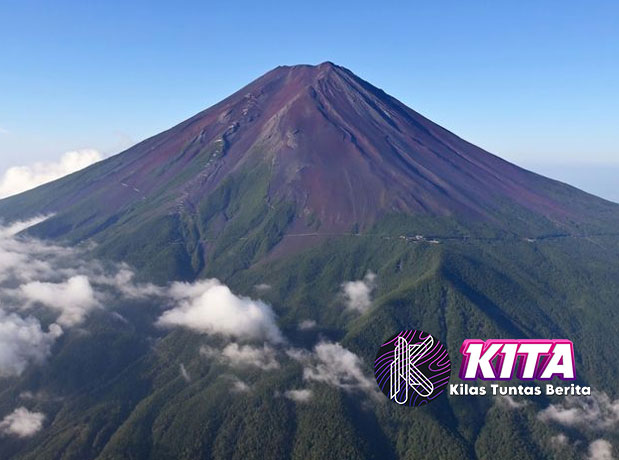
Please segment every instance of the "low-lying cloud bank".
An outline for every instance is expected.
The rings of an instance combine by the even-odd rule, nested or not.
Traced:
[[[539,413],[539,418],[545,422],[551,422],[568,427],[575,427],[590,431],[609,431],[619,429],[619,399],[613,400],[605,393],[601,392],[594,392],[590,397],[566,397],[563,403],[551,404]]]
[[[125,264],[106,264],[88,257],[85,249],[63,247],[20,234],[25,230],[43,221],[45,216],[0,227],[0,377],[20,375],[29,364],[42,362],[50,353],[54,343],[67,329],[82,324],[92,312],[115,302],[120,298],[131,299],[153,298],[157,303],[170,307],[158,319],[157,324],[166,328],[181,327],[207,334],[214,334],[229,338],[247,340],[260,340],[272,343],[283,343],[284,339],[272,308],[264,302],[237,295],[216,279],[202,280],[192,283],[174,283],[164,286],[136,282],[134,272]],[[232,344],[223,350],[223,358],[234,364],[251,360],[264,370],[278,367],[273,350],[266,346],[258,349]],[[45,327],[35,315],[42,307],[53,314],[53,321]],[[114,315],[122,321],[122,316]]]
[[[273,371],[281,368],[282,359],[291,359],[301,364],[303,380],[309,383],[323,384],[352,393],[361,393],[367,396],[380,398],[378,389],[373,378],[364,372],[362,360],[354,353],[338,343],[326,342],[320,342],[311,350],[289,347],[281,343],[274,347],[265,342],[262,346],[246,345],[240,345],[233,341],[220,348],[209,346],[202,346],[199,351],[201,355],[208,359],[217,361],[236,369],[251,368],[258,368],[264,371]],[[313,391],[308,388],[303,389],[290,389],[282,393],[276,392],[278,394],[299,403],[308,403],[313,397]]]
[[[0,178],[0,198],[11,196],[29,190],[38,186],[60,178],[89,166],[103,159],[103,157],[97,150],[91,149],[84,149],[82,150],[66,152],[62,156],[57,162],[38,162],[31,165],[11,167],[4,172]]]
[[[102,311],[122,299],[150,299],[155,303],[165,307],[155,324],[163,328],[183,328],[207,335],[217,335],[224,341],[220,348],[202,347],[199,353],[235,368],[251,367],[266,371],[281,369],[282,359],[294,359],[302,365],[303,380],[323,384],[349,392],[359,392],[372,396],[378,393],[373,379],[365,374],[361,360],[356,354],[337,343],[320,342],[311,351],[290,348],[277,323],[276,315],[270,305],[260,300],[236,294],[227,286],[215,279],[200,280],[192,283],[177,282],[164,286],[136,282],[134,273],[127,265],[105,263],[89,258],[85,249],[63,247],[23,235],[23,231],[45,219],[37,219],[0,226],[0,377],[21,375],[29,365],[42,363],[52,353],[55,342],[71,328],[81,325],[95,311]],[[349,283],[343,287],[353,308],[359,311],[370,306],[375,274],[369,273],[363,280]],[[289,389],[283,396],[299,403],[312,400],[312,389]],[[232,391],[249,392],[252,387],[240,380],[235,380]],[[179,363],[179,372],[184,381],[191,382],[193,378],[183,363]],[[307,320],[299,324],[301,330],[316,328],[315,320]],[[119,321],[128,321],[116,312],[109,311]],[[45,322],[36,317],[44,310]]]
[[[589,397],[566,397],[561,403],[551,404],[539,413],[538,418],[544,422],[554,424],[560,427],[577,430],[590,439],[594,436],[602,434],[616,433],[619,428],[619,399],[613,400],[604,392],[595,392]],[[613,460],[613,449],[610,442],[602,438],[598,438],[589,443],[585,459],[592,460]],[[561,433],[551,438],[555,448],[575,448],[576,444],[570,442],[570,438],[565,434]]]
[[[30,411],[24,407],[20,407],[4,417],[4,418],[0,423],[0,432],[4,435],[25,438],[32,436],[41,430],[45,417],[44,413]]]
[[[123,264],[106,266],[95,260],[90,260],[82,249],[64,247],[19,234],[25,230],[43,221],[46,217],[39,217],[25,221],[0,226],[0,377],[19,376],[29,364],[40,363],[49,355],[55,342],[68,328],[81,324],[92,311],[119,297],[135,298],[161,294],[162,290],[150,284],[141,284],[133,282],[133,273]],[[54,319],[44,325],[36,315],[40,307],[52,312]]]

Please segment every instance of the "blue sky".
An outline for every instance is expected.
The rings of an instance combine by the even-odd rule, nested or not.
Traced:
[[[507,159],[619,201],[619,109],[619,2],[544,1],[494,2],[469,1],[387,2],[238,2],[92,2],[74,1],[40,2],[8,0],[0,6],[0,172],[10,166],[55,159],[66,151],[90,147],[111,155],[144,138],[157,133],[206,108],[268,70],[280,64],[315,63],[330,60],[348,68],[460,136]]]

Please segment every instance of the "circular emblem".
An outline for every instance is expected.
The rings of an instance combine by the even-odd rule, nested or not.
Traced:
[[[421,330],[405,330],[396,334],[382,344],[377,353],[374,365],[375,377],[380,389],[389,399],[398,404],[409,406],[419,406],[430,403],[443,392],[449,381],[451,370],[451,364],[447,350],[440,341],[433,336]]]

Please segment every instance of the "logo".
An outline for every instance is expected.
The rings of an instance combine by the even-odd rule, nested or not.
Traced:
[[[420,330],[405,330],[395,335],[381,345],[378,351],[374,365],[375,377],[381,391],[391,400],[400,405],[417,406],[427,404],[437,398],[445,389],[449,381],[451,370],[451,364],[448,353],[443,344],[430,334]]]
[[[576,378],[575,373],[573,343],[568,340],[499,340],[495,339],[486,341],[469,339],[464,341],[460,350],[463,356],[459,377],[463,380],[474,380],[478,378],[484,380],[510,380],[516,376],[521,380],[550,380],[557,376],[563,380],[572,380]]]

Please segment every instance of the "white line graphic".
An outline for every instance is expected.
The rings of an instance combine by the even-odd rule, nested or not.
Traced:
[[[432,336],[429,336],[421,342],[411,345],[402,337],[397,337],[397,340],[394,352],[394,360],[390,366],[390,398],[400,405],[407,403],[409,392],[409,387],[418,394],[423,397],[427,397],[431,395],[434,390],[434,385],[415,365],[432,347],[434,343]],[[404,385],[403,399],[398,399],[398,395],[402,389],[402,385]]]

